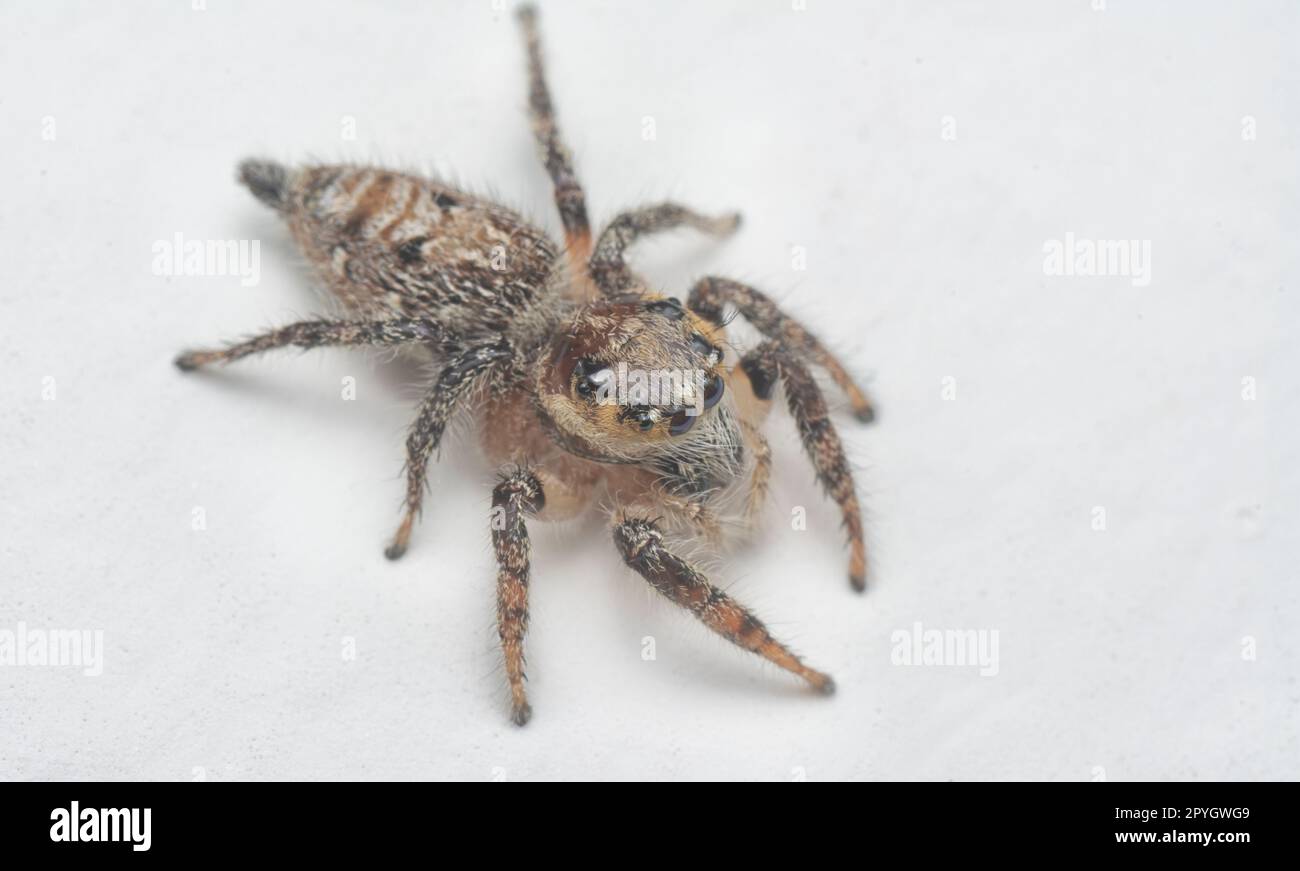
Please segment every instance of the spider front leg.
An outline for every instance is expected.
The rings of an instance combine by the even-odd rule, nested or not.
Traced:
[[[868,399],[842,365],[806,327],[784,314],[767,296],[754,288],[725,278],[707,277],[699,281],[690,292],[687,305],[698,314],[716,323],[722,324],[724,305],[730,304],[763,334],[778,341],[789,350],[806,356],[826,370],[848,397],[856,417],[865,424],[875,420],[875,411]]]
[[[510,356],[512,349],[504,341],[460,352],[447,362],[422,402],[417,416],[410,429],[406,444],[407,456],[407,490],[404,516],[394,537],[384,554],[391,560],[399,558],[406,552],[415,518],[420,514],[425,489],[428,459],[439,444],[449,422],[470,389],[493,364]]]
[[[586,209],[585,194],[574,172],[571,155],[560,134],[544,72],[536,8],[531,5],[523,5],[515,12],[524,34],[527,54],[529,82],[529,107],[534,133],[554,189],[554,197],[563,225],[572,263],[577,268],[589,256],[591,247],[591,232]]]
[[[231,344],[223,349],[187,351],[178,356],[173,363],[183,371],[192,371],[209,364],[225,364],[253,354],[290,346],[306,349],[329,346],[393,346],[418,343],[439,344],[447,340],[446,331],[436,322],[419,319],[397,318],[368,321],[313,320],[299,322],[275,329],[245,341]]]
[[[664,547],[662,533],[652,520],[627,518],[618,523],[614,530],[615,542],[625,562],[669,600],[686,609],[713,631],[740,647],[761,656],[780,667],[797,675],[824,694],[834,693],[835,685],[830,676],[810,668],[773,637],[761,621],[727,594],[715,586],[696,568]]]
[[[751,383],[755,396],[761,400],[770,400],[778,380],[784,384],[788,408],[795,421],[805,450],[825,491],[840,507],[850,546],[849,581],[858,592],[865,590],[866,558],[862,519],[851,470],[839,437],[832,423],[822,394],[808,371],[796,357],[776,341],[767,340],[744,356],[740,364]]]
[[[528,590],[530,578],[530,543],[524,517],[536,514],[545,506],[545,496],[540,479],[527,469],[517,469],[500,481],[493,491],[491,523],[491,535],[498,563],[497,623],[512,700],[512,721],[520,726],[526,725],[533,713],[526,696],[524,642],[528,624]]]
[[[627,249],[642,236],[683,226],[688,226],[713,236],[722,237],[729,235],[739,227],[741,220],[739,212],[716,217],[705,216],[674,203],[664,203],[619,214],[607,225],[598,238],[587,266],[592,278],[605,296],[613,296],[639,283],[624,260]]]

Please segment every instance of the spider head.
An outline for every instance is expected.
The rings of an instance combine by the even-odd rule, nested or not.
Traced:
[[[735,420],[729,406],[721,329],[693,313],[675,299],[648,295],[625,299],[600,301],[584,307],[558,332],[539,361],[535,376],[539,404],[560,444],[577,453],[610,462],[635,462],[720,440],[734,441]]]

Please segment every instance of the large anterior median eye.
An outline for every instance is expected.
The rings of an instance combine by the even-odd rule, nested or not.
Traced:
[[[706,381],[703,389],[702,406],[704,410],[710,409],[720,401],[725,391],[725,383],[721,377],[716,374],[711,374]],[[694,413],[694,407],[687,407],[676,412],[669,420],[669,431],[672,436],[681,435],[687,432],[694,426],[699,415]]]
[[[670,434],[675,436],[683,434],[690,430],[694,425],[698,416],[689,412],[693,409],[682,409],[677,412],[670,418],[669,425],[669,430]]]
[[[604,364],[594,360],[584,359],[579,361],[574,370],[574,376],[576,380],[576,391],[583,397],[587,399],[595,398],[602,387],[608,385],[614,377],[613,369]]]
[[[719,402],[725,391],[725,383],[721,377],[716,374],[712,374],[706,382],[704,388],[703,403],[703,407],[707,409],[711,408]]]

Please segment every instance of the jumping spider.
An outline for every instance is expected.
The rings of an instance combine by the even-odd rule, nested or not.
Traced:
[[[824,368],[847,396],[859,421],[872,421],[872,406],[844,369],[811,333],[754,288],[723,278],[703,278],[683,302],[652,292],[624,261],[628,248],[641,236],[685,225],[720,238],[736,230],[740,216],[706,217],[671,202],[619,213],[592,242],[584,196],[558,130],[543,70],[534,8],[522,7],[517,14],[526,42],[531,120],[564,228],[565,248],[506,208],[427,178],[365,167],[334,165],[290,169],[265,160],[242,162],[238,176],[257,198],[280,213],[320,279],[354,319],[297,322],[219,350],[189,351],[174,361],[185,372],[286,346],[424,346],[442,368],[422,401],[407,440],[405,513],[385,555],[394,560],[405,552],[426,490],[426,466],[455,413],[473,408],[486,457],[506,470],[493,491],[491,536],[498,562],[497,622],[512,699],[512,720],[522,726],[532,716],[525,689],[523,641],[527,627],[530,547],[526,519],[563,520],[596,503],[609,514],[615,544],[626,563],[658,590],[726,639],[797,675],[825,694],[835,689],[830,676],[807,666],[769,633],[763,623],[669,547],[663,531],[715,540],[723,525],[750,520],[766,494],[772,459],[760,429],[778,382],[820,483],[841,510],[850,548],[849,579],[856,590],[864,590],[866,566],[861,516],[849,465],[807,361]],[[702,390],[680,389],[653,402],[607,402],[595,394],[610,386],[617,372],[697,371]],[[766,337],[756,348],[728,360],[724,312],[730,306]]]

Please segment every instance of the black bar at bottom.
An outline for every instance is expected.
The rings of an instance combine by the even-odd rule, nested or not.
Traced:
[[[727,823],[748,842],[796,837],[800,830],[873,843],[911,844],[934,854],[972,855],[996,848],[1002,855],[1106,854],[1180,858],[1196,853],[1227,859],[1248,851],[1277,851],[1290,845],[1284,829],[1297,795],[1292,784],[852,784],[851,793],[791,799],[792,785],[746,784],[742,801],[722,793],[710,801],[693,785],[690,799],[638,785],[634,792],[593,802],[573,793],[560,802],[501,792],[512,787],[491,785],[492,795],[466,799],[459,784],[41,784],[0,785],[0,839],[7,858],[58,854],[64,859],[143,856],[237,858],[292,852],[296,857],[338,858],[341,852],[376,855],[447,847],[454,838],[467,848],[480,836],[489,849],[498,838],[543,844],[570,838],[589,843],[597,832],[645,845],[672,844],[678,832],[691,841]]]

